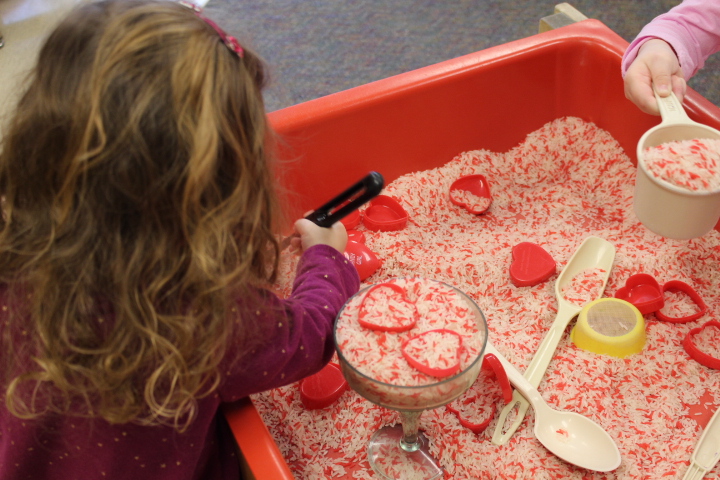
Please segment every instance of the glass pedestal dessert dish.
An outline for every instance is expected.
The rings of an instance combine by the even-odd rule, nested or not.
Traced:
[[[434,479],[442,476],[442,469],[430,452],[428,439],[418,430],[422,412],[452,402],[472,386],[478,376],[488,335],[485,317],[473,300],[457,289],[441,282],[419,278],[402,278],[371,286],[360,291],[348,301],[339,314],[335,329],[335,341],[342,371],[350,387],[370,402],[399,412],[401,424],[383,427],[373,435],[368,446],[368,460],[377,474],[384,479]]]

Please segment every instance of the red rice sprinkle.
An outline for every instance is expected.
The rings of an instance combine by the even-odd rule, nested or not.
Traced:
[[[692,191],[712,191],[720,189],[720,139],[693,139],[688,140],[668,142],[645,150],[643,160],[649,172],[656,177],[679,187]]]
[[[603,284],[603,277],[606,271],[600,268],[591,268],[582,271],[573,277],[562,289],[562,296],[567,301],[581,307],[594,300],[601,297]]]

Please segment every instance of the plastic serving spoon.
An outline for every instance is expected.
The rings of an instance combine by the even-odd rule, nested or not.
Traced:
[[[551,327],[543,339],[536,353],[524,374],[525,379],[536,389],[539,385],[569,322],[581,311],[583,305],[577,305],[564,299],[561,289],[577,275],[587,269],[598,268],[605,270],[601,292],[604,290],[615,257],[615,247],[610,243],[598,237],[590,236],[584,240],[567,263],[555,282],[555,295],[558,302],[558,312]],[[521,424],[527,411],[529,403],[516,389],[513,393],[513,400],[505,406],[501,412],[497,425],[492,438],[492,442],[497,445],[505,444]],[[512,424],[504,431],[507,416],[513,409],[517,409],[517,413]]]
[[[720,457],[720,408],[718,408],[705,428],[696,446],[691,458],[691,464],[688,470],[682,480],[699,480],[703,478],[708,471],[712,470]]]
[[[533,385],[491,345],[488,340],[485,347],[485,352],[496,356],[501,362],[510,381],[521,394],[526,398],[535,410],[535,420],[534,433],[536,438],[552,453],[564,461],[586,469],[602,472],[612,471],[620,465],[621,460],[620,453],[614,441],[602,427],[587,417],[574,412],[560,411],[552,409],[545,401]]]

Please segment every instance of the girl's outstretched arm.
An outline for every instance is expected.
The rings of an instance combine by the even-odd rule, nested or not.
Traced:
[[[281,299],[271,292],[263,290],[258,292],[262,299],[261,308],[252,310],[245,314],[251,316],[242,320],[255,322],[261,337],[248,355],[227,370],[225,384],[219,389],[223,401],[232,401],[250,394],[292,383],[317,372],[330,361],[334,352],[333,330],[336,317],[343,305],[359,288],[360,281],[356,269],[339,250],[326,244],[320,243],[307,247],[304,251],[298,265],[292,292],[287,299]],[[339,236],[346,242],[347,236],[343,227]],[[339,231],[319,232],[333,237]],[[309,222],[314,228],[324,229]]]

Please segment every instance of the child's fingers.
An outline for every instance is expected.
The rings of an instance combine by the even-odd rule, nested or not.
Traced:
[[[330,227],[333,232],[333,236],[334,238],[332,246],[338,250],[338,251],[343,252],[347,246],[348,238],[347,230],[344,224],[337,222]]]
[[[301,237],[297,236],[293,236],[290,241],[290,247],[291,251],[298,253],[302,251]]]
[[[666,97],[670,95],[671,91],[671,75],[668,73],[663,71],[653,76],[652,82],[655,90],[660,97]]]
[[[625,75],[625,96],[638,106],[644,112],[656,115],[660,114],[654,92],[655,90],[661,98],[670,95],[671,90],[684,95],[684,85],[683,75],[676,56],[670,45],[662,40],[658,39],[651,39],[644,43],[638,51],[638,55],[628,69]]]
[[[672,77],[672,89],[678,99],[680,103],[682,103],[687,89],[687,84],[683,76],[677,75]]]
[[[347,244],[347,233],[344,226],[341,222],[337,222],[329,228],[320,227],[308,220],[303,218],[295,222],[295,228],[300,237],[302,248],[306,249],[318,244],[328,245],[342,252]]]
[[[643,72],[638,69],[633,70],[629,69],[625,77],[625,96],[644,112],[654,115],[659,115],[658,106],[652,88],[652,81],[648,71]]]
[[[313,231],[313,227],[320,228],[309,220],[303,218],[296,221],[294,225],[295,230],[301,237],[305,235],[309,235]]]

